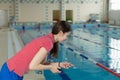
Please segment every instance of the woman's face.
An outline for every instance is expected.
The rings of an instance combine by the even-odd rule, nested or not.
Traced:
[[[72,32],[68,32],[62,33],[64,32],[60,31],[58,37],[58,42],[61,42],[66,40],[70,34]]]

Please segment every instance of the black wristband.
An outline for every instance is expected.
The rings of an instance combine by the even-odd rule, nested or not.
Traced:
[[[58,62],[58,66],[61,68],[60,63],[61,62]],[[61,71],[63,70],[59,69],[57,70]]]
[[[58,62],[58,66],[61,67],[60,64],[60,62]]]

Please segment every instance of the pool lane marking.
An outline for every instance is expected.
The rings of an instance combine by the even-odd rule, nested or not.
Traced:
[[[69,47],[64,45],[64,44],[61,43],[59,44],[65,47],[71,51],[79,55],[87,60],[88,60],[93,63],[105,70],[120,78],[120,74],[119,74],[108,68],[101,64],[97,62],[91,58],[87,57],[81,53]]]
[[[76,38],[84,40],[88,42],[89,42],[100,45],[104,47],[105,47],[119,51],[120,51],[120,50],[106,45],[104,44],[92,41],[91,41],[88,39],[80,37],[76,35],[71,36],[73,37],[77,37]]]

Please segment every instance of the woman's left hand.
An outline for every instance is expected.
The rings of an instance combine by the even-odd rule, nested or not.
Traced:
[[[73,64],[66,62],[60,62],[59,65],[60,67],[68,69],[70,67],[75,66]]]

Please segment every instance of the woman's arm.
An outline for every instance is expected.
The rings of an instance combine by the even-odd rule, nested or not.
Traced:
[[[61,71],[57,70],[61,67],[58,66],[58,63],[53,63],[46,65],[42,64],[47,55],[47,50],[43,47],[41,48],[40,49],[33,58],[29,65],[29,69],[32,70],[42,70],[49,69],[54,73],[58,73]]]

